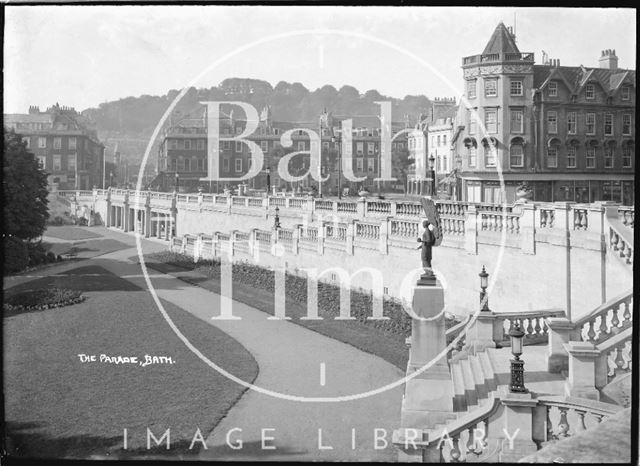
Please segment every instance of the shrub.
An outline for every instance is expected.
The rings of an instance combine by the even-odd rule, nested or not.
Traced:
[[[21,240],[15,237],[4,237],[4,273],[15,273],[24,270],[29,264],[29,255],[27,245]]]
[[[60,216],[56,216],[56,217],[48,222],[51,225],[56,226],[60,226],[64,225],[68,223],[64,218]]]
[[[77,290],[54,288],[41,289],[25,291],[6,296],[3,306],[5,311],[14,311],[40,309],[46,309],[56,307],[62,307],[84,301],[85,297]]]
[[[47,258],[47,262],[55,262],[57,258],[56,259],[56,255],[51,251],[48,251],[46,254]]]
[[[37,243],[29,243],[28,246],[29,266],[36,266],[47,262],[47,253],[39,242]]]

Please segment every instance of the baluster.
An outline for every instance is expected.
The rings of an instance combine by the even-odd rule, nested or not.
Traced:
[[[582,213],[581,224],[581,228],[585,230],[588,228],[588,212],[587,210],[583,210]]]
[[[540,226],[541,228],[545,228],[547,223],[547,211],[543,210],[541,210],[540,213]]]
[[[607,329],[606,314],[604,314],[600,316],[600,325],[598,337],[598,341],[602,341],[607,334],[608,334]]]
[[[460,462],[461,460],[461,453],[459,445],[460,435],[461,434],[457,434],[452,439],[453,443],[453,447],[451,450],[450,454],[451,458],[451,462]]]
[[[474,431],[475,427],[471,425],[468,429],[468,438],[466,446],[466,452],[467,454],[476,452],[475,451]]]
[[[631,264],[632,263],[631,259],[632,255],[632,249],[627,245],[625,252],[625,261],[627,264]]]
[[[532,324],[532,318],[528,318],[528,325],[526,331],[526,337],[530,337],[533,336],[533,332],[534,328]]]
[[[536,317],[535,320],[536,323],[534,328],[535,334],[536,335],[542,335],[542,328],[540,324],[540,322],[542,318],[540,317]]]
[[[486,214],[482,214],[481,217],[482,220],[481,225],[481,230],[487,230],[487,219]]]
[[[551,211],[550,214],[550,219],[548,225],[551,229],[554,225],[555,213],[555,211]]]
[[[613,313],[611,323],[611,331],[616,331],[617,328],[620,322],[618,318],[618,309],[617,307],[613,309]]]
[[[567,418],[567,414],[568,408],[564,407],[559,407],[560,413],[560,419],[558,427],[558,438],[564,438],[569,437],[569,433],[570,427]]]
[[[622,346],[615,349],[616,353],[616,357],[615,357],[614,361],[617,367],[618,368],[623,369],[625,365],[625,361],[623,356],[623,352],[624,346]]]
[[[624,307],[625,309],[623,315],[624,320],[623,325],[623,327],[631,323],[631,314],[629,310],[629,301],[627,300],[625,301],[624,302]]]
[[[579,416],[578,425],[576,429],[576,431],[582,431],[586,430],[585,419],[585,417],[586,411],[576,409],[575,411],[578,416]]]
[[[588,341],[593,342],[595,341],[595,336],[596,334],[594,330],[594,321],[592,320],[593,321],[589,321],[589,329],[587,333]]]
[[[547,418],[546,421],[546,438],[547,442],[552,441],[557,439],[557,436],[554,434],[553,427],[550,417],[550,413],[552,408],[549,406],[547,406],[546,413]]]

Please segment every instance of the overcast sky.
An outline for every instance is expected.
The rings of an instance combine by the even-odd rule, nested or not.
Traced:
[[[539,64],[542,49],[565,65],[596,66],[602,49],[615,49],[622,68],[635,69],[635,10],[625,9],[352,7],[174,6],[9,6],[5,8],[4,103],[6,113],[25,113],[30,105],[45,107],[56,102],[82,110],[110,100],[146,94],[159,95],[188,85],[209,66],[227,55],[233,55],[193,84],[197,87],[211,87],[228,77],[262,78],[275,86],[278,81],[300,82],[312,91],[325,84],[354,86],[362,92],[372,88],[392,97],[403,97],[407,94],[424,94],[428,96],[459,96],[462,92],[461,57],[481,53],[499,20],[512,27],[516,15],[517,44],[522,52],[533,52]],[[325,33],[306,33],[268,40],[269,36],[321,28]],[[361,36],[345,36],[340,31]]]

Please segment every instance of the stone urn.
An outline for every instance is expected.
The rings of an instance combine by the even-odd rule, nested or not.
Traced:
[[[533,192],[531,188],[527,186],[519,186],[516,190],[515,195],[516,193],[516,202],[526,202],[532,199],[533,195]]]
[[[369,191],[363,189],[358,192],[358,194],[361,198],[365,198],[370,194]]]
[[[231,190],[228,188],[224,188],[223,192],[225,196],[230,196],[231,194]]]

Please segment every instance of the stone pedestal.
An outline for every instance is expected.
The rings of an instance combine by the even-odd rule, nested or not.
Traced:
[[[444,292],[441,283],[437,282],[432,286],[416,286],[413,290],[413,310],[416,315],[413,319],[410,354],[407,370],[407,376],[419,371],[429,363],[430,367],[406,382],[402,407],[401,424],[402,428],[430,428],[453,418],[453,389],[446,357],[446,341],[444,313]],[[431,362],[443,352],[439,360]]]
[[[476,320],[471,327],[470,327],[466,337],[466,349],[472,354],[483,351],[487,348],[496,348],[496,333],[502,330],[501,326],[501,322],[498,322],[495,315],[492,311],[480,311]]]
[[[567,381],[565,384],[565,395],[591,399],[599,401],[599,392],[595,387],[595,365],[596,359],[600,356],[600,352],[589,342],[571,341],[563,346],[569,355],[569,372]]]
[[[505,407],[503,415],[503,421],[499,427],[501,428],[502,445],[499,462],[516,462],[522,458],[537,451],[537,447],[533,439],[533,413],[538,401],[529,393],[513,393],[503,388],[500,394],[501,402]]]
[[[548,318],[547,321],[549,328],[548,341],[547,367],[549,372],[554,373],[558,373],[568,370],[569,362],[568,354],[564,347],[570,340],[575,325],[566,318],[557,317],[559,318]]]

